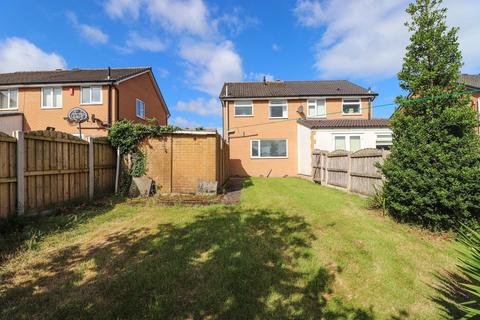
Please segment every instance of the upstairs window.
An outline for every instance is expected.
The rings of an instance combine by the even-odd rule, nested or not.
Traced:
[[[46,88],[42,88],[42,108],[48,109],[49,108],[62,108],[62,88],[60,87],[44,87]]]
[[[343,106],[342,110],[343,114],[361,114],[361,103],[360,99],[343,99]]]
[[[308,100],[307,104],[308,108],[308,112],[307,116],[311,118],[319,118],[326,117],[326,103],[325,99],[319,99],[317,100]]]
[[[269,106],[269,117],[272,118],[288,118],[288,108],[287,101],[283,100],[271,100]]]
[[[252,101],[235,101],[234,104],[234,116],[236,117],[253,116],[253,106]]]
[[[3,90],[0,90],[0,109],[16,109],[18,108],[17,95],[18,94],[17,89],[7,89]]]
[[[102,90],[101,86],[89,86],[87,87],[82,87],[81,90],[81,104],[102,104]]]
[[[142,119],[145,119],[145,104],[142,100],[138,99],[136,99],[136,116]]]

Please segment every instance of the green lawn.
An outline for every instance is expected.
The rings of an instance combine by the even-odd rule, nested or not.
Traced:
[[[0,271],[0,313],[3,319],[76,319],[80,318],[115,319],[132,318],[181,319],[435,319],[441,316],[440,307],[434,303],[435,273],[453,269],[456,259],[452,244],[443,238],[393,222],[376,211],[366,210],[366,199],[295,178],[282,179],[255,179],[246,182],[240,206],[168,207],[117,201],[108,202],[67,215],[45,218],[34,224],[13,226],[6,237],[0,242],[3,260]]]

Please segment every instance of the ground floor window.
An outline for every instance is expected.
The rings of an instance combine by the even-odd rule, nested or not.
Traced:
[[[378,149],[382,149],[389,150],[392,144],[392,134],[390,133],[384,133],[380,134],[377,134],[376,139],[376,148]]]
[[[334,149],[337,150],[345,150],[353,152],[355,152],[361,149],[361,137],[357,135],[338,135],[334,137]]]
[[[251,158],[286,158],[288,153],[287,150],[288,141],[285,139],[270,139],[266,140],[251,140]]]

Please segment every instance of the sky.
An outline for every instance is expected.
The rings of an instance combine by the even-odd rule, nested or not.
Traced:
[[[410,36],[404,24],[408,17],[405,10],[410,0],[244,0],[142,0],[24,1],[2,1],[0,7],[4,13],[0,22],[0,73],[27,70],[48,70],[60,68],[91,68],[151,66],[171,113],[170,123],[185,127],[221,127],[221,106],[218,97],[224,81],[258,81],[264,78],[283,80],[347,79],[366,88],[370,87],[379,94],[374,104],[374,117],[389,117],[395,106],[383,106],[402,93],[396,78]],[[448,8],[447,19],[449,26],[459,27],[459,41],[465,63],[462,72],[480,74],[480,22],[480,0],[445,0],[443,5]]]

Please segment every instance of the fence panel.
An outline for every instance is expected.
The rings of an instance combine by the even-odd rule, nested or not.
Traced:
[[[383,180],[381,173],[377,167],[377,163],[382,164],[390,151],[373,149],[363,149],[353,153],[342,151],[329,152],[320,150],[314,150],[312,157],[313,181],[344,188],[349,191],[365,195],[373,195],[377,189],[381,187]]]
[[[366,195],[371,195],[382,186],[382,175],[377,166],[377,163],[383,164],[385,154],[385,151],[376,149],[362,149],[351,155],[351,184],[350,191]]]
[[[48,131],[34,131],[24,133],[25,155],[25,210],[27,213],[38,212],[52,207],[58,204],[69,201],[74,201],[88,198],[88,142],[72,135],[60,132]]]
[[[15,214],[16,206],[16,154],[16,145],[17,147],[16,139],[6,134],[0,132],[0,219],[5,219]]]
[[[115,182],[116,168],[117,154],[115,149],[110,144],[107,138],[93,138],[94,166],[94,195],[97,196],[114,193],[115,189]]]
[[[339,150],[328,154],[327,157],[328,158],[327,163],[327,175],[326,180],[327,178],[329,184],[340,187],[347,188],[348,181],[349,163],[349,152],[341,150]]]

